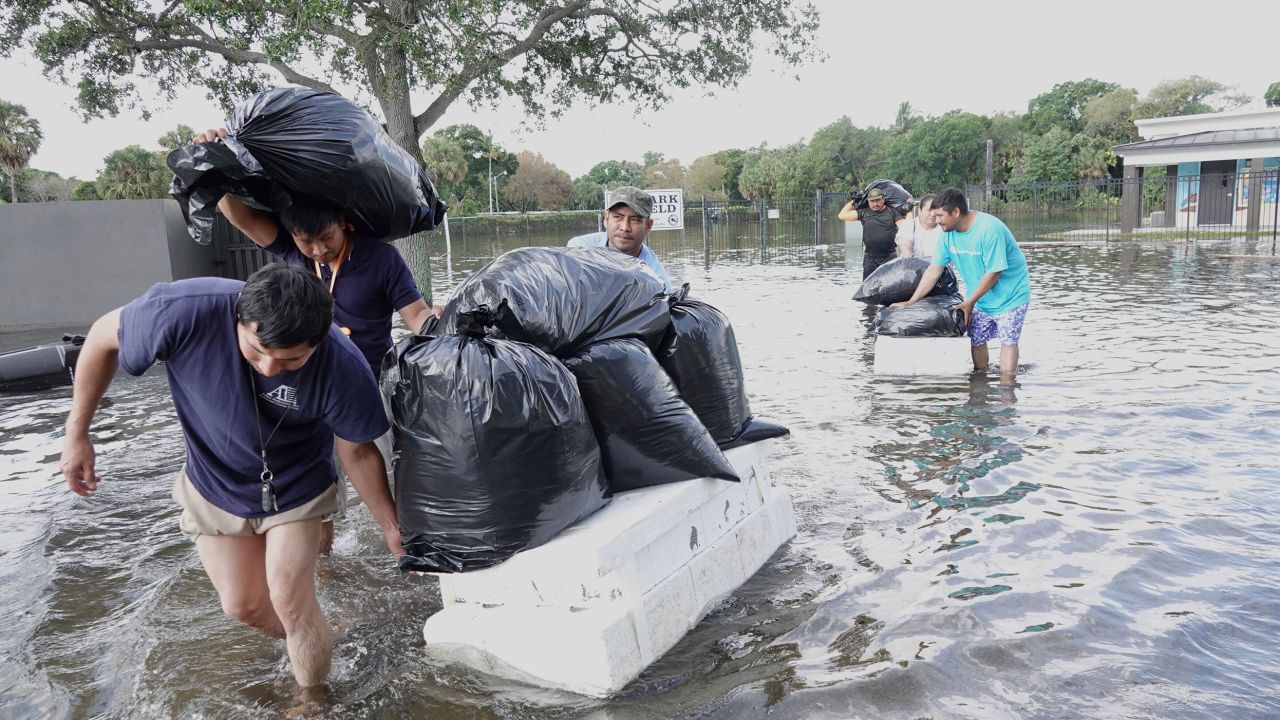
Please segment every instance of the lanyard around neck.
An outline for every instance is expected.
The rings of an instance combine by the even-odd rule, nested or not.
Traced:
[[[332,273],[329,282],[329,291],[332,296],[338,273],[340,268],[345,261],[349,253],[350,245],[349,241],[344,243],[343,247],[337,258],[331,263]],[[317,276],[323,281],[323,276],[321,270],[321,265],[318,260],[313,260]]]

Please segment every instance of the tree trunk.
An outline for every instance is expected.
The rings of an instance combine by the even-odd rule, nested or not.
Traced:
[[[10,181],[11,198],[11,202],[15,204],[18,202],[16,191],[16,173],[11,172],[9,177]]]
[[[370,69],[371,86],[386,121],[387,134],[421,164],[423,160],[410,101],[410,79],[408,75],[408,66],[403,46],[394,39],[389,39],[365,62]],[[372,71],[374,65],[380,65],[376,73]]]

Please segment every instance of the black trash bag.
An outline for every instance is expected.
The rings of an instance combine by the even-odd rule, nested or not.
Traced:
[[[301,87],[281,87],[260,93],[242,102],[227,120],[228,140],[187,146],[169,153],[167,163],[175,176],[169,192],[179,201],[193,238],[201,244],[209,244],[217,201],[228,193],[256,208],[274,212],[292,204],[292,195],[309,195],[343,208],[357,235],[389,241],[432,229],[442,222],[447,209],[421,163],[392,140],[368,112],[339,95]]]
[[[785,436],[790,434],[789,428],[779,424],[753,417],[738,436],[731,441],[720,445],[722,450],[727,450],[737,447],[748,445],[763,440]]]
[[[689,286],[686,282],[669,300],[671,326],[656,354],[658,361],[674,383],[684,401],[689,405],[719,445],[730,442],[740,434],[751,418],[741,362],[733,329],[727,317],[717,309],[705,303],[688,297]]]
[[[912,297],[924,273],[932,263],[922,258],[904,257],[891,260],[880,266],[864,279],[852,299],[873,305],[887,305],[908,300]],[[942,274],[928,296],[954,295],[960,291],[954,274],[950,267],[944,266]]]
[[[896,210],[902,215],[906,215],[912,208],[914,200],[911,194],[895,181],[887,179],[881,179],[870,182],[862,191],[851,192],[850,198],[854,203],[854,209],[860,211],[868,208],[868,202],[865,194],[874,188],[878,188],[885,193],[886,205]]]
[[[384,360],[381,387],[391,409],[398,458],[395,467],[397,509],[404,551],[400,566],[404,571],[463,572],[494,566],[519,551],[543,545],[567,527],[604,506],[609,495],[594,432],[572,374],[556,360],[531,345],[492,338],[410,335],[399,341]]]
[[[645,344],[636,338],[623,338],[594,343],[564,362],[573,373],[595,430],[611,492],[616,492],[702,477],[739,481],[738,476],[697,416],[681,398],[677,390]]]
[[[958,295],[926,297],[909,306],[901,307],[886,306],[879,310],[875,324],[875,332],[880,335],[907,337],[958,337],[964,335],[966,327],[962,310],[956,306],[964,300]]]
[[[508,251],[477,271],[456,289],[446,305],[443,326],[448,333],[489,331],[506,338],[529,343],[563,359],[595,341],[625,337],[641,337],[652,350],[658,347],[670,324],[664,282],[642,263],[626,255],[603,248],[553,248],[531,247]]]

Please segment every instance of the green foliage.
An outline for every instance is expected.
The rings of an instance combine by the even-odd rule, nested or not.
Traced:
[[[627,161],[608,160],[598,163],[589,170],[583,177],[602,188],[613,189],[623,185],[643,186],[645,182],[645,168],[635,162]]]
[[[686,170],[678,160],[673,158],[669,160],[663,160],[645,168],[645,186],[656,189],[671,189],[683,187],[685,179]]]
[[[17,181],[19,176],[39,147],[44,137],[38,121],[28,116],[24,106],[0,100],[0,167],[9,177],[10,202],[18,202]]]
[[[516,171],[519,163],[517,157],[492,141],[492,137],[473,125],[459,124],[440,129],[423,143],[420,149],[428,169],[442,187],[438,187],[451,207],[451,212],[456,215],[468,215],[489,211],[490,189],[489,178],[510,178]],[[438,168],[434,164],[438,162],[444,164]]]
[[[1235,88],[1195,75],[1179,79],[1165,81],[1154,87],[1134,108],[1134,118],[1140,119],[1177,116],[1217,112],[1238,107],[1248,103],[1249,96],[1235,92]]]
[[[744,200],[739,187],[739,179],[748,156],[747,151],[739,149],[728,149],[714,153],[712,156],[716,163],[726,168],[724,183],[729,200]]]
[[[186,146],[190,144],[192,139],[196,133],[194,129],[184,124],[179,124],[176,128],[161,135],[157,142],[164,153],[168,153]]]
[[[284,81],[318,89],[354,88],[358,100],[377,105],[392,137],[409,151],[459,98],[478,106],[521,105],[526,115],[537,120],[577,104],[621,103],[660,108],[674,91],[697,85],[732,87],[749,71],[751,56],[763,50],[791,66],[823,55],[810,40],[818,28],[818,12],[805,0],[739,0],[735,2],[643,3],[621,6],[613,0],[530,0],[513,4],[486,0],[442,0],[433,3],[367,2],[356,0],[201,0],[161,3],[96,0],[56,3],[45,0],[5,0],[0,32],[0,53],[8,55],[18,48],[31,49],[49,74],[79,88],[79,110],[87,116],[115,115],[136,107],[144,119],[157,97],[172,102],[178,89],[202,85],[227,108],[250,93]],[[413,97],[425,98],[416,109]]]
[[[1056,127],[1064,128],[1071,135],[1082,131],[1084,122],[1082,117],[1084,109],[1091,100],[1119,88],[1116,84],[1089,78],[1083,80],[1059,83],[1050,90],[1035,97],[1029,102],[1026,117],[1026,131],[1032,135],[1041,135]]]
[[[689,167],[685,180],[684,188],[687,202],[699,201],[704,196],[709,200],[715,200],[720,201],[728,199],[726,181],[728,169],[716,161],[714,155],[704,155],[694,160]]]
[[[665,157],[663,153],[655,151],[645,151],[643,154],[643,168],[647,170],[650,167],[664,161]]]
[[[905,135],[895,137],[889,142],[885,176],[895,179],[916,196],[948,187],[960,187],[967,182],[983,183],[985,172],[985,145],[988,123],[987,119],[970,113],[954,111],[940,117],[927,120]]]
[[[1085,129],[1087,133],[1106,139],[1110,144],[1115,145],[1133,142],[1138,139],[1137,131],[1134,121],[1134,114],[1138,99],[1136,91],[1126,88],[1117,88],[1089,102],[1084,111]]]
[[[105,200],[130,199],[153,199],[169,197],[168,190],[172,176],[160,154],[134,144],[110,153],[104,159],[104,167],[100,172],[94,184],[98,196]]]
[[[885,151],[892,132],[873,128],[856,128],[847,116],[818,130],[809,143],[801,159],[806,172],[812,173],[812,190],[842,191],[855,187],[861,187],[870,181],[873,169],[883,164],[886,160]]]
[[[1264,95],[1264,100],[1267,107],[1275,107],[1280,106],[1280,82],[1275,82],[1269,86]]]
[[[101,200],[102,198],[98,192],[96,183],[92,181],[84,181],[79,183],[73,192],[71,200]]]
[[[744,198],[753,200],[766,198],[803,197],[814,194],[811,179],[806,177],[801,161],[806,149],[804,143],[796,143],[772,150],[759,148],[749,154],[739,178],[739,189]]]
[[[1025,151],[1025,175],[1023,179],[1030,181],[1064,181],[1076,179],[1072,161],[1073,147],[1072,138],[1063,127],[1053,127],[1048,133],[1034,138],[1027,145]]]
[[[534,210],[559,210],[563,208],[570,195],[573,185],[569,174],[547,161],[539,154],[523,152],[518,155],[519,165],[514,175],[501,186],[501,193],[506,208],[526,212]]]

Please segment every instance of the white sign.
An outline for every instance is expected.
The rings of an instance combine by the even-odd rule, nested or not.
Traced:
[[[780,219],[780,208],[771,208],[767,210],[767,219]]]
[[[652,211],[650,216],[653,221],[653,230],[668,230],[683,229],[684,210],[683,189],[647,189],[646,191],[653,199]],[[612,192],[605,191],[605,208],[610,208]]]
[[[684,212],[683,189],[645,189],[653,199],[653,209],[651,215],[653,221],[653,230],[672,230],[684,228]]]

